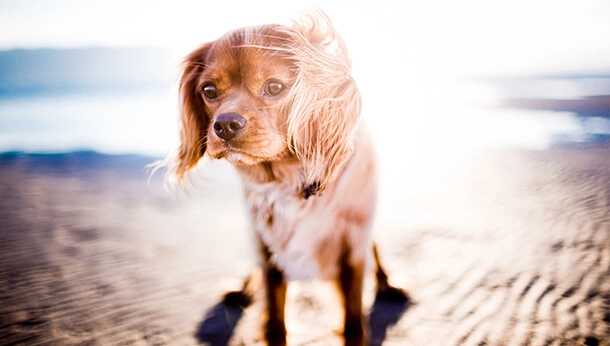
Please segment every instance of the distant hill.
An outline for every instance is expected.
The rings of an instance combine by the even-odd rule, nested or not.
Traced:
[[[64,92],[112,88],[157,87],[169,84],[173,78],[174,70],[167,53],[163,49],[152,47],[122,48],[99,48],[65,49],[20,49],[4,51],[0,51],[0,96],[20,95],[30,93],[60,93]]]

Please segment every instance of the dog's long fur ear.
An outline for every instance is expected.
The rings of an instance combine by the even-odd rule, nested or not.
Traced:
[[[205,110],[205,104],[198,89],[199,87],[199,77],[205,67],[205,60],[211,44],[207,43],[187,56],[183,63],[183,69],[179,87],[181,110],[181,120],[180,143],[174,164],[175,166],[170,169],[175,176],[179,185],[184,187],[184,179],[187,172],[197,165],[198,161],[202,158],[206,151],[207,131],[209,126],[210,120]]]
[[[360,118],[361,106],[361,97],[355,82],[351,76],[351,61],[344,42],[333,27],[328,17],[319,10],[294,23],[292,28],[287,29],[289,52],[294,60],[297,75],[288,98],[288,140],[292,151],[304,165],[304,196],[314,195],[324,190],[351,154],[354,131]]]

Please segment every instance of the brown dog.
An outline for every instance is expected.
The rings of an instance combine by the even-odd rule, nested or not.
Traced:
[[[270,25],[236,30],[215,41],[203,45],[186,58],[180,85],[182,112],[181,145],[169,169],[183,185],[185,176],[205,154],[214,159],[226,159],[234,165],[243,181],[246,201],[260,250],[268,307],[265,336],[269,345],[286,345],[284,310],[287,281],[319,278],[333,280],[337,283],[343,298],[345,312],[344,333],[346,345],[363,345],[366,340],[362,311],[362,286],[367,263],[376,262],[377,286],[379,294],[407,299],[404,292],[389,285],[371,238],[371,232],[376,196],[376,170],[374,150],[364,124],[360,121],[361,99],[357,86],[350,74],[350,61],[344,44],[325,15],[317,12],[290,26]]]

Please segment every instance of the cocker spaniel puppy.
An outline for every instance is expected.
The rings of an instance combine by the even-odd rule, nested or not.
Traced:
[[[316,12],[294,22],[292,26],[270,25],[240,29],[226,34],[218,40],[204,44],[185,59],[180,84],[182,115],[181,143],[170,170],[182,185],[187,174],[204,155],[232,162],[242,179],[253,231],[257,239],[266,293],[268,315],[265,324],[265,337],[269,345],[286,345],[284,308],[288,281],[319,278],[336,281],[343,299],[345,312],[344,333],[345,345],[362,345],[367,341],[362,313],[362,293],[365,270],[368,263],[376,263],[377,290],[379,294],[407,299],[404,292],[389,285],[371,238],[371,233],[376,197],[376,167],[373,146],[361,118],[361,98],[355,82],[350,74],[350,60],[344,43],[324,14]]]

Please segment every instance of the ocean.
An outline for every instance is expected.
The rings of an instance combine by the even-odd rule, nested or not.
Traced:
[[[179,119],[178,95],[174,88],[168,86],[149,88],[129,88],[50,93],[25,93],[0,98],[0,152],[13,151],[51,153],[90,150],[110,154],[136,154],[165,156],[177,146]],[[494,106],[492,97],[484,101],[482,105],[463,102],[462,95],[444,96],[442,102],[430,99],[439,95],[428,94],[428,99],[421,90],[415,97],[400,102],[399,111],[390,101],[382,104],[365,99],[363,115],[371,129],[381,151],[395,155],[395,149],[405,153],[431,151],[472,150],[491,147],[513,147],[533,149],[541,149],[549,146],[558,138],[578,140],[583,136],[584,129],[576,116],[568,112],[557,112],[544,110],[511,109]]]
[[[147,90],[113,90],[34,95],[25,94],[6,98],[0,98],[0,152],[13,151],[48,153],[67,152],[79,150],[90,150],[113,154],[133,153],[146,155],[163,156],[176,146],[178,118],[176,97],[171,95],[169,88],[152,88]]]
[[[13,151],[51,153],[87,150],[110,154],[135,154],[164,156],[172,152],[177,145],[179,112],[176,82],[179,62],[169,58],[165,49],[145,48],[91,48],[58,50],[48,49],[0,51],[0,152]],[[363,117],[371,129],[381,158],[426,158],[436,154],[458,161],[461,154],[492,147],[513,147],[531,149],[543,149],[558,142],[586,140],[590,134],[610,134],[610,102],[605,99],[586,99],[591,96],[610,96],[610,76],[574,76],[543,78],[466,79],[432,76],[411,75],[406,72],[395,76],[376,76],[369,71],[361,71],[356,77],[363,96]],[[582,117],[575,115],[582,109],[595,111]],[[581,100],[575,106],[571,100]]]

